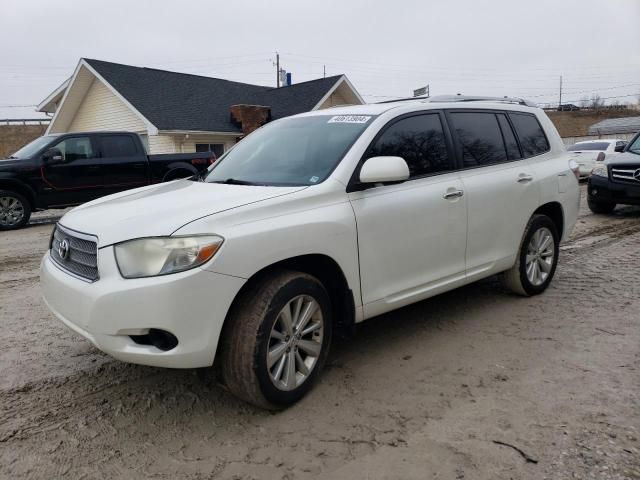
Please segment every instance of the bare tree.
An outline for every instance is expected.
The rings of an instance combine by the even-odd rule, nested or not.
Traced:
[[[591,96],[590,103],[590,107],[594,110],[600,110],[604,105],[604,101],[599,94],[594,94]]]

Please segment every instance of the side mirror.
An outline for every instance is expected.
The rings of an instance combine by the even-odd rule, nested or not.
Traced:
[[[50,148],[44,152],[43,157],[43,161],[47,164],[54,164],[63,162],[63,157],[62,153],[59,149],[55,148]]]
[[[380,156],[367,159],[360,169],[359,181],[364,184],[376,183],[399,182],[405,181],[409,178],[410,174],[408,166],[406,162],[403,158],[395,156]]]
[[[627,144],[626,143],[615,147],[615,152],[623,152]]]

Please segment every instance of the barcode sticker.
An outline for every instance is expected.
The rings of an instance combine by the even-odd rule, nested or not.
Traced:
[[[355,115],[338,115],[340,116],[335,116],[329,119],[327,123],[355,123],[360,124],[367,123],[371,116]]]

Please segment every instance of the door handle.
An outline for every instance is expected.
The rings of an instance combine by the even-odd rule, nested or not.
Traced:
[[[463,190],[453,190],[455,191],[450,191],[445,193],[443,196],[444,199],[449,199],[462,197],[464,194]]]
[[[88,170],[94,171],[97,170],[98,170],[102,167],[100,166],[88,166]]]
[[[527,183],[532,181],[533,180],[533,176],[532,175],[524,174],[520,174],[518,177],[517,182],[520,183]]]

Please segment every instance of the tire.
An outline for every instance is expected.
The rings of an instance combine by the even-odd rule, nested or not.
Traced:
[[[312,387],[324,366],[330,346],[332,330],[331,303],[325,287],[314,277],[303,273],[286,270],[271,273],[248,287],[234,303],[226,320],[221,343],[220,365],[223,382],[234,395],[251,404],[268,409],[281,409],[299,401]],[[300,338],[296,335],[285,335],[287,322],[285,311],[291,312],[295,328],[296,310],[299,301],[303,301],[298,311],[304,312],[309,306],[315,312],[302,331],[314,327],[314,331]],[[272,355],[272,366],[267,362],[268,352],[282,352],[282,356]],[[317,352],[316,357],[309,354],[310,350]],[[296,369],[294,374],[288,367],[292,365]],[[307,374],[303,373],[302,369],[308,369]]]
[[[31,215],[31,206],[28,200],[22,194],[7,190],[0,190],[0,231],[12,230],[20,228],[27,224]]]
[[[588,196],[587,199],[588,206],[591,211],[596,214],[606,214],[611,213],[615,208],[617,204],[609,202],[598,201],[594,199],[590,196]]]
[[[560,236],[555,225],[551,219],[545,215],[533,215],[526,228],[515,265],[500,276],[505,287],[517,294],[525,296],[530,296],[540,294],[548,287],[554,276],[558,261]],[[544,247],[543,236],[545,240],[549,234],[552,244],[538,250],[534,247],[541,241]],[[531,259],[531,263],[527,264],[527,256]],[[527,273],[533,274],[533,279]],[[554,255],[549,260],[550,254]],[[532,267],[533,262],[536,266]],[[532,255],[528,255],[531,251]],[[534,238],[538,234],[539,236]]]

